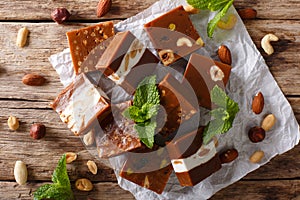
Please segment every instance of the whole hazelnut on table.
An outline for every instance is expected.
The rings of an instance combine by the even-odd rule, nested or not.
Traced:
[[[39,123],[36,123],[32,124],[32,125],[30,129],[30,136],[34,139],[38,139],[36,140],[43,138],[45,136],[46,132],[46,128],[43,124]]]
[[[253,143],[257,143],[263,141],[265,137],[265,130],[262,128],[257,126],[252,128],[251,128],[248,133],[249,138]]]
[[[61,24],[67,20],[68,20],[71,15],[67,9],[65,8],[56,8],[51,14],[51,18],[56,22],[59,24]]]

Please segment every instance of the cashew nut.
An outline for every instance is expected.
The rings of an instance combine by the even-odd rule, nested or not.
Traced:
[[[232,14],[231,13],[228,17],[228,19],[229,20],[225,21],[220,20],[217,24],[218,27],[222,29],[229,30],[231,30],[235,25],[237,21],[237,19],[236,15]]]
[[[278,37],[273,34],[270,34],[272,33],[266,35],[262,38],[261,43],[261,45],[265,52],[269,55],[273,54],[274,53],[274,49],[270,43],[272,41],[278,41],[279,39]]]

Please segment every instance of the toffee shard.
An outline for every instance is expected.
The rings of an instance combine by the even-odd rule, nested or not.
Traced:
[[[86,66],[82,66],[82,64],[91,51],[99,44],[105,40],[113,36],[114,36],[114,31],[113,22],[104,22],[91,26],[90,26],[76,30],[70,31],[66,33],[68,40],[72,60],[74,69],[76,75],[80,74],[81,72],[85,72],[87,71]]]
[[[157,51],[163,64],[167,66],[175,62],[180,58],[188,55],[193,52],[202,47],[198,42],[199,38],[202,40],[192,23],[187,12],[184,9],[182,5],[176,8],[149,22],[144,25],[147,32],[154,47]]]
[[[133,93],[137,85],[146,75],[150,75],[154,70],[159,61],[157,57],[152,54],[130,31],[123,32],[117,33],[95,67],[102,72],[112,80],[116,83],[121,85],[126,90],[131,94]],[[133,75],[131,71],[135,71]],[[135,68],[135,70],[132,69]]]
[[[142,145],[139,138],[138,134],[134,128],[135,123],[131,120],[124,117],[122,113],[131,105],[131,101],[127,101],[125,102],[111,105],[111,110],[112,110],[111,114],[104,119],[99,120],[100,128],[101,130],[97,136],[96,141],[97,148],[99,157],[102,158],[107,158],[119,155],[120,154],[140,148]]]
[[[199,105],[208,109],[212,108],[210,94],[210,92],[216,84],[224,90],[229,78],[231,71],[231,66],[215,61],[208,57],[203,56],[195,53],[193,53],[190,57],[188,64],[184,73],[184,78],[183,82],[187,81],[191,86],[193,88],[198,100]]]
[[[71,84],[64,89],[50,105],[59,115],[61,120],[66,123],[68,127],[75,135],[79,135],[87,131],[92,127],[94,122],[96,122],[99,117],[103,118],[108,115],[111,111],[109,102],[105,93],[100,89],[94,86],[84,74],[79,74],[76,78]]]
[[[175,173],[181,186],[193,186],[197,184],[217,171],[221,168],[221,163],[213,141],[206,145],[202,145],[203,132],[204,128],[200,127],[199,129],[186,134],[179,138],[175,140],[170,142],[167,147]]]
[[[121,177],[138,185],[153,191],[159,194],[161,194],[166,186],[173,169],[168,156],[165,148],[161,148],[153,151],[146,149],[139,150],[139,152],[134,154],[130,154],[127,158],[127,160],[123,166],[120,173]]]

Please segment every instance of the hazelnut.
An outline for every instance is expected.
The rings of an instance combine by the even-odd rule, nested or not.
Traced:
[[[238,157],[238,151],[235,149],[229,149],[225,151],[219,155],[219,157],[221,161],[222,165],[224,163],[228,163],[233,161],[234,160]]]
[[[43,124],[39,123],[36,123],[32,124],[32,125],[30,129],[30,136],[34,139],[38,139],[36,140],[43,138],[45,136],[46,132],[46,128]]]
[[[81,178],[81,179],[76,180],[75,185],[76,188],[81,191],[91,191],[93,189],[93,185],[92,185],[91,181],[85,178]]]
[[[265,137],[265,130],[263,128],[256,126],[257,127],[253,127],[249,130],[248,134],[249,138],[253,143],[257,143],[263,141]]]
[[[61,24],[67,20],[68,20],[71,15],[67,9],[65,8],[56,8],[51,14],[51,18],[56,22],[59,24]]]
[[[212,67],[211,65],[210,71],[210,75],[212,80],[216,82],[219,81],[223,80],[224,76],[225,76],[223,72],[218,66],[214,65]]]
[[[10,129],[13,130],[17,130],[19,127],[19,122],[17,118],[13,116],[11,116],[9,117],[7,122]]]
[[[159,56],[164,65],[167,66],[174,62],[175,58],[173,51],[169,49],[167,49],[159,51]]]

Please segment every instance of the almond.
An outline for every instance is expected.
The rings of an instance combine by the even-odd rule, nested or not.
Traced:
[[[22,79],[23,84],[31,86],[40,86],[44,84],[46,80],[45,79],[44,77],[39,75],[33,74],[29,74],[25,75]]]
[[[220,60],[220,61],[226,64],[231,65],[232,61],[231,57],[231,53],[228,47],[224,45],[221,45],[218,50],[218,56]]]
[[[233,161],[234,160],[238,157],[238,151],[235,149],[229,149],[219,155],[219,159],[220,158],[222,164],[224,163],[228,163]]]
[[[264,97],[262,93],[260,92],[258,93],[257,93],[253,99],[252,104],[252,109],[255,114],[260,114],[262,111],[264,107]]]
[[[246,9],[242,9],[238,10],[238,12],[239,16],[243,19],[255,19],[257,15],[257,11],[255,9],[249,8],[244,8]]]
[[[110,9],[112,4],[112,0],[101,0],[98,2],[97,9],[97,17],[101,17],[105,15]]]

